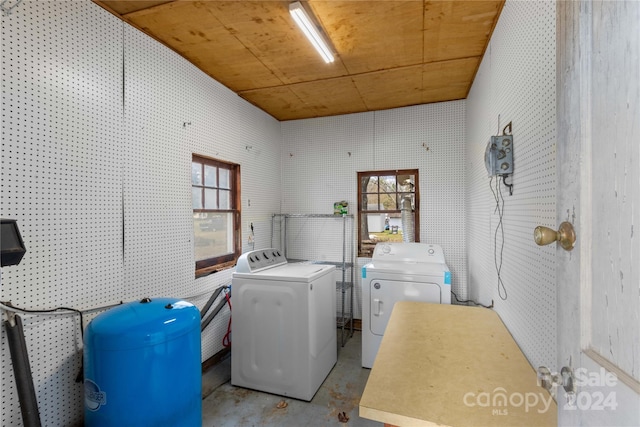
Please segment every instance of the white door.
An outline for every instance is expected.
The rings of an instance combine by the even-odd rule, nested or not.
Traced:
[[[568,221],[574,224],[577,236],[576,247],[569,253],[558,246],[557,290],[558,350],[558,373],[562,367],[572,368],[575,393],[567,393],[562,386],[558,388],[559,425],[614,426],[640,426],[640,88],[640,2],[634,1],[558,1],[557,62],[558,135],[557,148],[557,201],[558,223]],[[572,404],[566,404],[568,395]]]
[[[372,279],[370,283],[370,328],[372,333],[379,336],[383,336],[385,330],[389,320],[393,307],[397,301],[416,301],[436,303],[441,303],[441,289],[439,285],[435,283],[377,279]]]

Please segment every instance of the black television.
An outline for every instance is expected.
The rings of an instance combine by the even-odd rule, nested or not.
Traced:
[[[17,221],[10,219],[0,219],[0,239],[1,265],[2,267],[19,264],[26,252],[26,249],[18,228]]]

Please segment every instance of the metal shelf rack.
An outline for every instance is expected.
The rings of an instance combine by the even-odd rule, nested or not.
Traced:
[[[336,290],[340,292],[341,297],[340,306],[340,311],[337,315],[337,327],[341,329],[341,346],[345,345],[347,332],[349,337],[353,336],[353,317],[354,257],[353,238],[354,214],[337,215],[329,214],[272,214],[271,239],[272,247],[277,247],[283,251],[289,262],[304,261],[320,264],[335,265],[337,270],[341,270],[342,280],[336,283]],[[334,261],[320,260],[302,256],[290,256],[290,243],[287,234],[291,219],[323,219],[340,221],[342,225],[341,241],[342,245],[341,258]],[[314,236],[308,236],[311,240]],[[276,226],[280,227],[276,231]]]

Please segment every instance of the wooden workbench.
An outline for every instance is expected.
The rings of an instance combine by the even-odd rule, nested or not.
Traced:
[[[359,411],[361,417],[397,426],[557,426],[557,406],[547,391],[537,385],[536,373],[529,363],[496,313],[484,308],[411,302],[396,303],[360,402]]]

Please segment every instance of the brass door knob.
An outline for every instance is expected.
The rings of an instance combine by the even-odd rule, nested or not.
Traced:
[[[571,223],[567,222],[563,222],[560,226],[557,232],[550,228],[542,226],[536,227],[534,231],[534,239],[536,243],[541,246],[550,244],[554,242],[559,241],[563,249],[570,251],[574,248],[576,237],[574,229]]]

